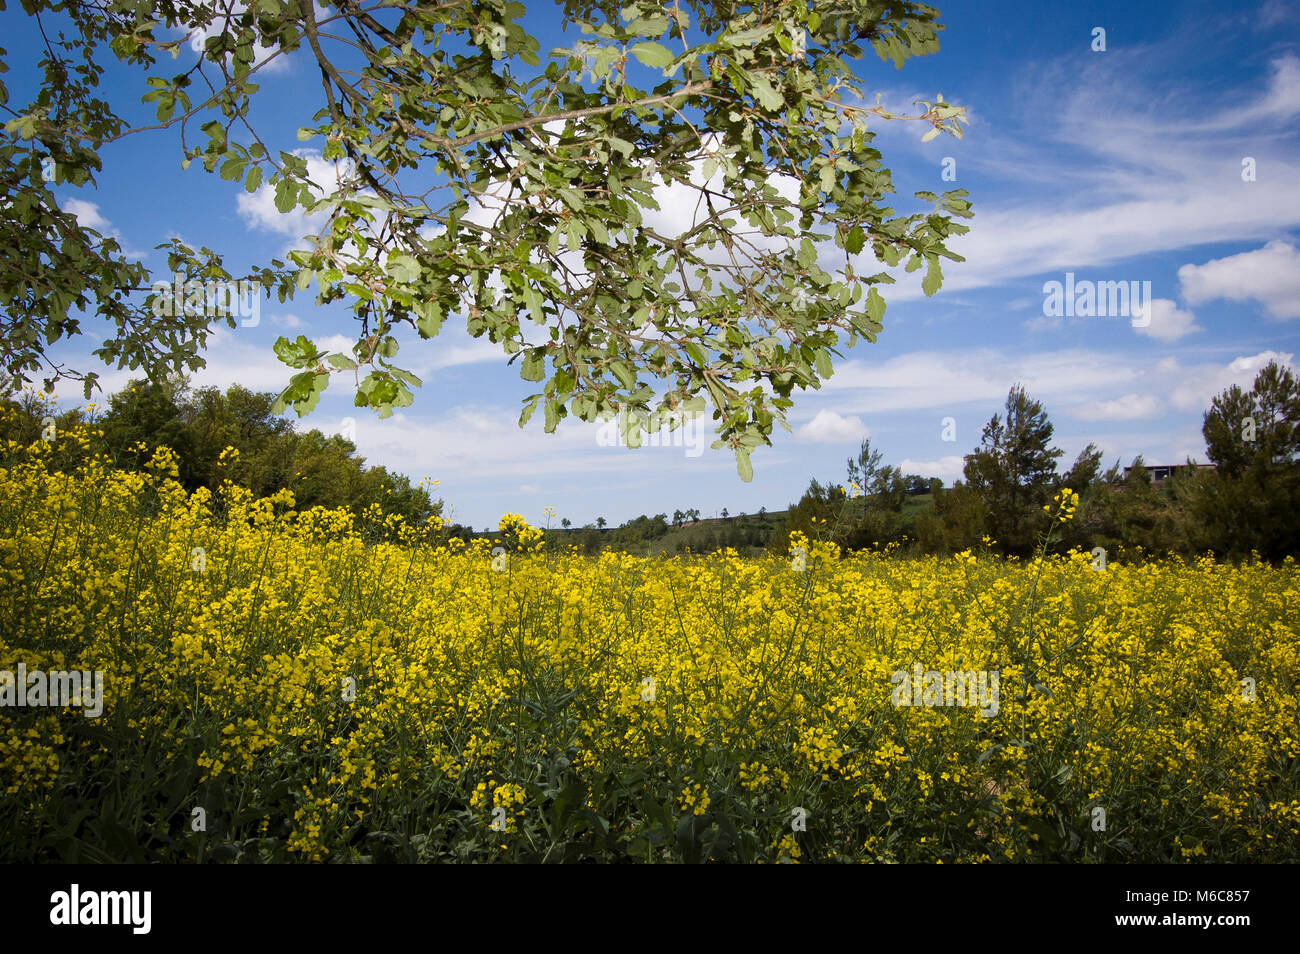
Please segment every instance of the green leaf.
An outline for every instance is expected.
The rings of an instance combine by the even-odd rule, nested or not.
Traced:
[[[522,361],[520,373],[523,380],[534,382],[542,381],[545,377],[545,363],[543,353],[538,350],[532,350],[524,354]]]
[[[420,267],[417,261],[410,255],[394,251],[389,254],[386,263],[386,272],[396,281],[403,284],[408,284],[415,280],[420,274]]]
[[[826,165],[822,166],[819,176],[819,184],[822,191],[829,194],[833,191],[838,180],[838,175],[834,166],[828,162]]]
[[[644,36],[659,36],[668,28],[670,20],[659,13],[648,17],[640,17],[631,21],[627,29],[629,33]]]
[[[277,183],[275,197],[275,205],[278,211],[285,214],[294,208],[297,202],[297,184],[293,179],[283,178]]]
[[[619,361],[615,361],[610,363],[610,368],[623,386],[627,391],[633,391],[636,387],[636,380],[634,375],[624,362]]]
[[[545,314],[543,310],[543,302],[541,296],[531,284],[526,284],[523,289],[523,295],[531,316],[534,322],[539,325],[545,323]]]
[[[750,80],[751,87],[756,98],[765,110],[778,111],[784,107],[784,100],[781,95],[763,75],[751,75]]]
[[[823,348],[817,349],[815,361],[815,366],[820,377],[824,379],[832,376],[833,372],[833,368],[829,351]]]
[[[437,335],[445,318],[441,305],[436,301],[421,300],[416,302],[415,306],[418,316],[416,326],[420,335],[425,338],[431,338]]]
[[[886,309],[886,303],[874,287],[869,290],[865,304],[865,309],[872,322],[878,324],[882,322]]]
[[[796,259],[800,266],[805,269],[809,268],[816,260],[816,248],[811,239],[805,236],[802,240]]]
[[[748,482],[752,481],[753,475],[752,465],[750,461],[750,450],[746,447],[742,446],[736,449],[738,469],[739,475],[744,482]]]
[[[749,46],[761,40],[773,32],[776,26],[771,24],[751,28],[734,33],[727,34],[720,38],[720,42],[730,46]]]
[[[855,226],[850,232],[846,240],[845,246],[846,250],[849,254],[857,254],[861,252],[865,244],[865,233],[861,226]]]
[[[422,387],[422,381],[419,377],[408,371],[398,368],[390,368],[392,375],[401,381],[414,387]],[[410,403],[410,400],[398,402],[405,405]]]
[[[245,169],[247,165],[247,161],[241,156],[232,156],[223,163],[219,174],[221,178],[227,181],[234,181],[242,177]]]
[[[665,69],[673,63],[675,56],[668,48],[656,42],[641,42],[629,48],[629,53],[646,66],[653,68]]]
[[[356,362],[343,355],[337,354],[332,354],[327,359],[332,366],[342,370],[355,370],[358,366]]]
[[[273,350],[282,362],[293,367],[301,368],[309,366],[317,361],[317,350],[314,343],[300,334],[293,342],[283,336],[278,338],[273,346]],[[301,379],[301,375],[295,377]]]
[[[942,273],[937,256],[932,256],[927,259],[929,266],[921,286],[926,296],[931,296],[940,288],[942,281]]]
[[[519,426],[522,427],[527,423],[535,411],[538,404],[543,395],[534,395],[529,398],[524,399],[525,406],[522,411],[519,421]]]

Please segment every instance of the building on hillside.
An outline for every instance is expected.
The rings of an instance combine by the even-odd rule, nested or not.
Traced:
[[[1176,465],[1143,465],[1143,469],[1147,471],[1151,479],[1152,485],[1157,488],[1161,487],[1165,480],[1173,476],[1176,470],[1187,468],[1188,464],[1184,463]],[[1206,469],[1213,470],[1217,469],[1213,464],[1196,464],[1190,465],[1202,470]],[[1132,465],[1123,468],[1124,479],[1127,479],[1133,469]]]

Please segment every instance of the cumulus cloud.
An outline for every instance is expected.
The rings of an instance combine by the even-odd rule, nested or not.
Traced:
[[[1276,360],[1279,364],[1290,365],[1294,354],[1267,350],[1254,355],[1238,357],[1225,366],[1209,364],[1196,367],[1176,368],[1178,381],[1170,396],[1170,402],[1175,408],[1185,411],[1203,411],[1210,406],[1212,398],[1234,384],[1246,389],[1251,387],[1257,373],[1271,361]]]
[[[100,214],[98,204],[79,199],[74,198],[66,200],[63,204],[66,211],[74,215],[81,227],[96,230],[101,232],[109,227],[109,222]]]
[[[1245,301],[1253,299],[1261,303],[1271,318],[1282,320],[1300,317],[1300,250],[1289,243],[1274,239],[1260,249],[1212,260],[1201,265],[1189,264],[1182,266],[1178,272],[1182,297],[1193,306],[1214,300]]]
[[[1150,322],[1144,326],[1134,325],[1134,330],[1138,333],[1165,342],[1177,341],[1188,334],[1204,330],[1194,323],[1194,314],[1190,311],[1178,309],[1177,304],[1169,299],[1155,299],[1149,304],[1150,312]]]
[[[813,419],[804,425],[796,432],[799,440],[814,443],[846,443],[858,441],[870,434],[859,416],[846,417],[827,409],[821,409]]]

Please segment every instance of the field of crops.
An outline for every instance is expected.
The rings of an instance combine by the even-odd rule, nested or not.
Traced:
[[[503,518],[507,552],[440,546],[436,527],[416,530],[336,512],[293,512],[291,497],[255,501],[235,487],[187,496],[169,477],[174,463],[160,451],[150,477],[88,465],[73,477],[50,472],[40,447],[9,450],[0,477],[0,671],[103,671],[102,714],[51,705],[0,708],[0,860],[755,861],[769,862],[1278,861],[1300,859],[1300,577],[1294,564],[1232,567],[1211,562],[1095,566],[1085,552],[1020,564],[972,552],[948,559],[904,560],[882,553],[840,557],[830,545],[801,540],[791,559],[582,557],[547,551],[520,517]],[[965,702],[945,684],[914,674],[969,673]]]

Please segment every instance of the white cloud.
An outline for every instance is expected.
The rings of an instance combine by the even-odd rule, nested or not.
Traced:
[[[1163,409],[1162,403],[1156,396],[1131,393],[1113,400],[1095,401],[1073,408],[1073,415],[1084,420],[1133,420],[1154,417],[1160,414]]]
[[[486,339],[477,340],[461,334],[466,343],[462,344],[448,344],[442,341],[443,335],[436,339],[437,343],[429,346],[436,353],[430,365],[431,369],[443,369],[463,365],[499,362],[503,367],[509,356],[505,354],[501,344],[492,342]]]
[[[1050,317],[1038,315],[1021,323],[1027,330],[1034,331],[1057,331],[1064,327],[1065,323],[1065,319],[1060,317]]]
[[[1252,387],[1256,373],[1273,360],[1284,365],[1291,365],[1294,354],[1267,350],[1254,355],[1238,357],[1226,366],[1204,365],[1198,367],[1176,368],[1175,385],[1170,396],[1170,402],[1176,408],[1183,411],[1203,411],[1209,408],[1211,399],[1235,383],[1245,389]]]
[[[456,406],[435,418],[422,414],[399,412],[382,420],[364,411],[356,412],[356,441],[360,454],[372,462],[393,464],[406,473],[429,474],[442,480],[441,491],[458,500],[457,489],[463,488],[462,497],[494,489],[502,500],[519,491],[520,485],[545,486],[538,478],[580,478],[585,484],[605,476],[625,488],[641,480],[700,479],[700,474],[735,473],[735,459],[729,452],[708,450],[713,436],[705,432],[701,456],[689,457],[684,447],[663,446],[634,449],[618,446],[601,446],[598,439],[599,426],[570,418],[561,422],[554,433],[546,434],[536,418],[522,429],[518,425],[518,410],[506,407]]]
[[[1212,260],[1202,265],[1186,264],[1178,270],[1182,297],[1193,306],[1219,299],[1242,301],[1254,299],[1264,305],[1266,313],[1274,319],[1290,319],[1300,317],[1300,250],[1285,241],[1273,240],[1260,249]]]
[[[79,199],[73,198],[66,200],[63,204],[66,211],[74,215],[81,227],[103,232],[108,227],[110,222],[101,215],[98,204]]]
[[[1186,335],[1203,329],[1194,323],[1194,314],[1190,311],[1179,310],[1175,302],[1169,299],[1154,299],[1150,304],[1150,321],[1146,326],[1133,325],[1135,331],[1140,334],[1167,342],[1177,341]]]
[[[1137,420],[1160,416],[1162,411],[1199,412],[1208,407],[1211,399],[1233,383],[1249,388],[1257,372],[1271,360],[1290,365],[1293,355],[1272,350],[1239,357],[1228,363],[1183,364],[1171,356],[1155,359],[1141,355],[1074,349],[1011,356],[990,348],[944,352],[910,352],[881,362],[849,361],[822,387],[841,407],[848,403],[873,415],[909,411],[932,411],[936,430],[942,416],[955,416],[959,434],[969,433],[975,412],[981,425],[993,412],[1000,413],[1010,385],[1020,382],[1030,397],[1043,403],[1050,417],[1062,412],[1087,420]]]
[[[1238,118],[1238,122],[1285,121],[1300,113],[1300,58],[1289,52],[1270,63],[1272,72],[1266,93],[1246,110],[1244,114]]]
[[[858,441],[870,434],[859,417],[855,416],[846,417],[827,409],[821,409],[815,417],[796,432],[799,440],[814,443],[846,443]]]
[[[1013,355],[990,348],[944,352],[921,351],[906,353],[881,362],[851,361],[844,363],[823,387],[823,391],[853,390],[863,392],[854,398],[858,405],[876,412],[928,409],[952,410],[969,403],[1003,402],[1011,384],[1020,381],[1031,397],[1076,402],[1135,385],[1147,369],[1144,359],[1123,358],[1104,352],[1078,349]]]

